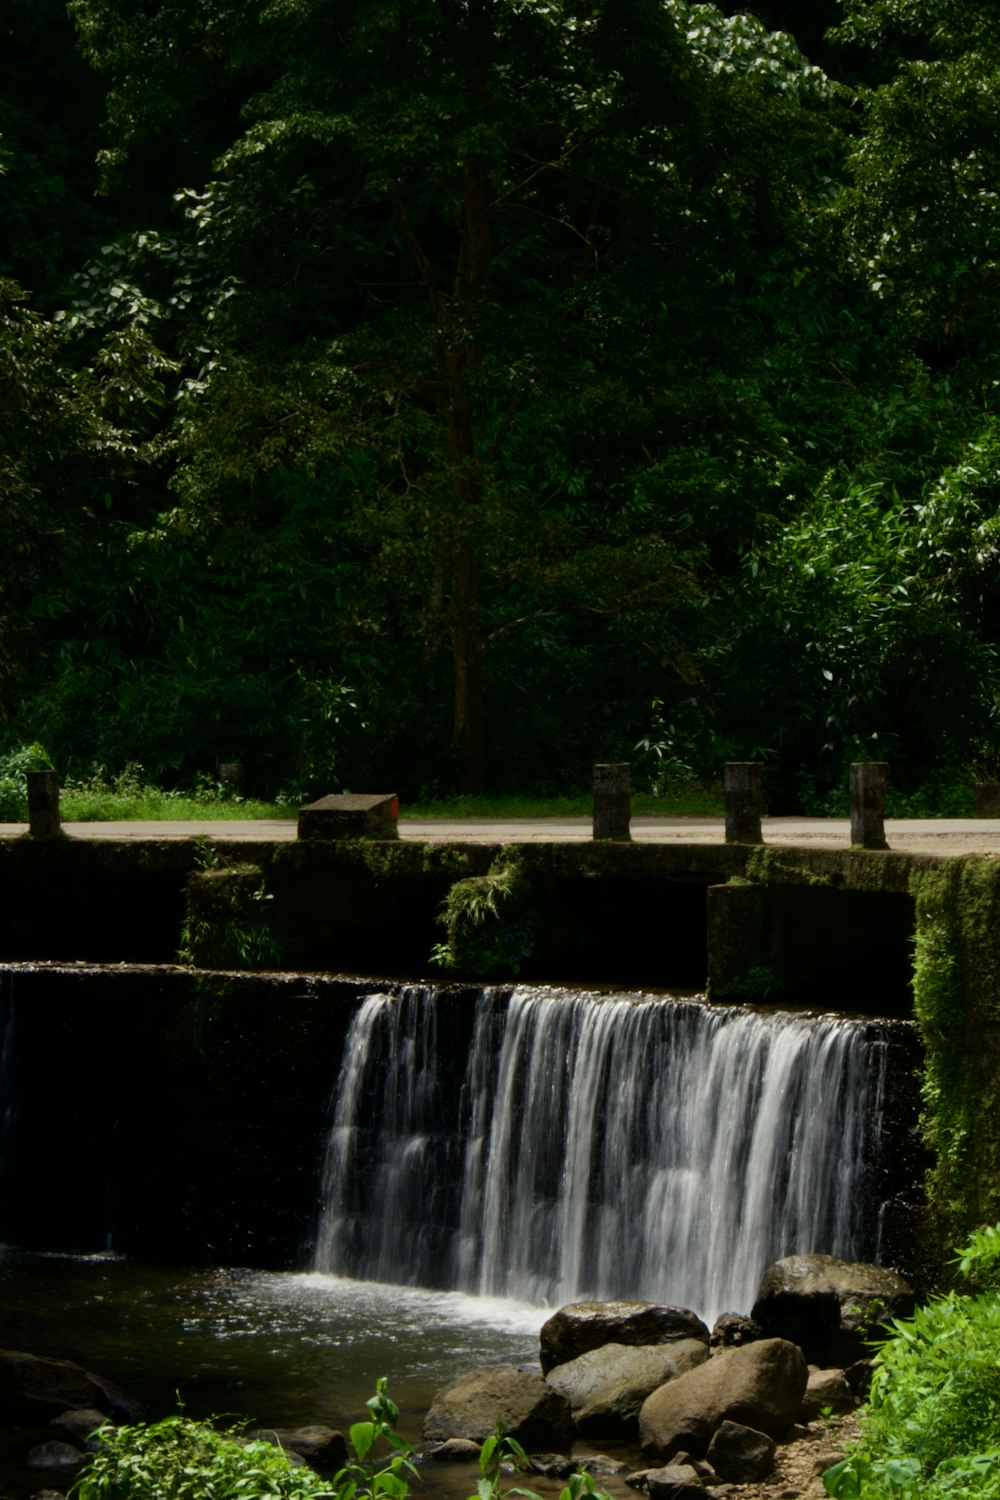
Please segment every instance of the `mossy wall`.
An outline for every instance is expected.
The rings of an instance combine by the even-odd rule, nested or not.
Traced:
[[[973,1228],[1000,1220],[1000,862],[967,856],[944,861],[936,868],[913,874],[911,884],[916,904],[913,994],[915,1016],[925,1047],[922,1130],[934,1158],[928,1177],[929,1236],[932,1252],[945,1258],[950,1248],[964,1242]]]

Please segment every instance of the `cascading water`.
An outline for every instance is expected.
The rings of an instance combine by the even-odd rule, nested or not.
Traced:
[[[472,1021],[440,994],[418,989],[367,997],[353,1021],[336,1092],[336,1111],[328,1149],[315,1269],[369,1279],[454,1288],[551,1306],[582,1297],[644,1297],[689,1306],[710,1320],[723,1310],[749,1311],[764,1267],[781,1254],[821,1250],[851,1259],[878,1254],[870,1236],[878,1213],[867,1187],[877,1153],[887,1045],[880,1023],[840,1017],[774,1013],[645,995],[605,996],[530,988],[482,991]]]

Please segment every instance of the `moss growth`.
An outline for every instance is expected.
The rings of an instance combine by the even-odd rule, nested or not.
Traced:
[[[186,884],[187,915],[182,929],[178,960],[201,968],[244,969],[266,968],[279,963],[279,951],[272,924],[269,894],[260,867],[248,864],[220,865],[192,873]]]
[[[1000,866],[989,859],[964,857],[946,861],[939,868],[915,874],[911,883],[916,903],[916,932],[913,977],[914,1011],[925,1049],[922,1130],[935,1159],[928,1178],[932,1238],[940,1254],[984,1223],[1000,1218]]]
[[[496,856],[487,874],[457,880],[448,891],[439,920],[447,932],[445,941],[434,948],[430,960],[443,968],[470,978],[487,979],[517,974],[525,961],[534,954],[541,926],[541,912],[534,885],[516,847],[506,847]]]

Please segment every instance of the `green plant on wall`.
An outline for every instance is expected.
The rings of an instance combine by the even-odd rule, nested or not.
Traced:
[[[202,968],[231,969],[260,969],[274,966],[280,962],[280,952],[273,925],[273,898],[267,889],[262,870],[257,866],[248,864],[226,865],[217,863],[209,850],[201,858],[202,867],[189,876],[186,888],[186,917],[182,928],[178,960]]]
[[[499,854],[486,874],[456,881],[449,890],[438,919],[446,933],[445,940],[432,950],[431,961],[445,970],[481,979],[516,975],[525,961],[534,954],[539,930],[538,896],[518,851],[506,848]]]

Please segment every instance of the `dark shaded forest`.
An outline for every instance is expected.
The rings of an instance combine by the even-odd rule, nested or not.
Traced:
[[[594,760],[629,759],[640,787],[717,776],[725,759],[764,760],[773,811],[820,811],[854,759],[889,760],[897,787],[926,794],[999,773],[1000,554],[1000,41],[992,6],[972,0],[775,0],[742,12],[679,0],[6,0],[0,37],[0,750],[39,739],[64,775],[137,763],[167,786],[239,760],[258,795],[392,786],[408,797],[468,791],[559,793],[586,785]]]

